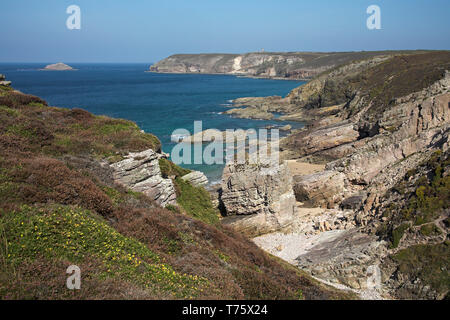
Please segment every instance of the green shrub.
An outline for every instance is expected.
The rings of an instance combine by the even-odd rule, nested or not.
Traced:
[[[185,210],[187,214],[202,221],[210,224],[214,224],[218,223],[219,219],[219,214],[218,210],[214,208],[211,200],[210,195],[203,187],[194,187],[188,182],[180,178],[176,178],[175,183],[177,190],[177,201],[180,206]]]
[[[441,232],[437,226],[435,224],[431,223],[432,224],[423,225],[420,230],[420,233],[425,236],[430,236],[437,235],[441,234]]]
[[[169,160],[164,158],[160,158],[159,160],[159,164],[161,172],[163,177],[166,178],[171,177],[169,176],[181,177],[191,172],[190,170],[186,169],[183,168],[175,164]]]
[[[392,231],[392,235],[391,248],[397,248],[401,239],[402,238],[405,231],[409,228],[409,224],[407,223],[403,223],[403,224],[396,228]]]

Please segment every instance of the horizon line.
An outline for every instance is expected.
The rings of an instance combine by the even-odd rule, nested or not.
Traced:
[[[393,52],[416,51],[450,51],[450,49],[384,49],[380,50],[357,50],[335,51],[250,51],[238,53],[226,52],[217,52],[207,53],[203,52],[191,53],[173,53],[168,55],[162,58],[155,61],[160,61],[168,57],[175,55],[212,55],[216,54],[239,55],[254,53],[268,54],[287,53],[340,53],[363,52]],[[17,64],[22,63],[45,64],[60,63],[71,64],[148,64],[153,65],[155,62],[141,61],[75,61],[61,61],[61,60],[57,62],[53,61],[0,61],[0,64]]]

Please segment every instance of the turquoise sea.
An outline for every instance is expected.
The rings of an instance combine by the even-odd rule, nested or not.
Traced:
[[[295,81],[254,79],[223,75],[177,74],[160,74],[145,72],[151,64],[68,64],[79,70],[58,72],[52,71],[38,71],[47,64],[8,64],[0,64],[0,74],[5,74],[8,80],[13,81],[13,87],[21,91],[42,97],[52,106],[72,108],[83,108],[95,114],[128,119],[136,122],[144,131],[154,133],[163,143],[163,151],[169,153],[175,144],[171,140],[171,134],[175,129],[184,128],[192,132],[195,120],[203,120],[203,129],[215,128],[219,130],[261,128],[271,125],[283,126],[287,122],[238,119],[220,113],[227,110],[231,100],[241,97],[278,95],[285,96],[294,88],[305,82]],[[219,165],[183,165],[191,169],[203,171],[211,182],[219,181],[223,167]],[[304,125],[298,122],[288,122],[296,129]]]

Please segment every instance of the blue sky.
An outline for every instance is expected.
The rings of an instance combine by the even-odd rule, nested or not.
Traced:
[[[2,1],[0,15],[1,41],[0,62],[154,62],[171,54],[178,53],[222,52],[239,53],[259,50],[263,48],[267,51],[346,51],[400,49],[450,49],[450,0],[310,0],[162,0],[69,0],[15,0]],[[73,3],[81,8],[81,30],[67,30],[66,25],[66,8]],[[366,25],[366,8],[374,3],[381,8],[381,30],[367,30]]]

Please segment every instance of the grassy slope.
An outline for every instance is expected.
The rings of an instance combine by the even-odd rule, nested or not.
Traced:
[[[260,250],[249,240],[218,223],[216,213],[206,192],[183,182],[177,178],[187,172],[169,162],[162,164],[162,173],[175,178],[181,210],[176,208],[164,209],[157,206],[145,195],[121,188],[113,183],[110,170],[99,164],[99,160],[117,161],[128,152],[160,148],[160,143],[154,136],[142,133],[133,122],[96,116],[79,109],[70,110],[50,107],[41,99],[0,86],[0,298],[5,299],[107,299],[114,298],[137,299],[153,298],[284,299],[331,299],[353,297],[319,284],[301,272],[282,263]],[[68,291],[65,286],[67,266],[77,264],[82,270],[82,290]]]

